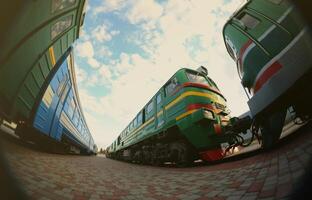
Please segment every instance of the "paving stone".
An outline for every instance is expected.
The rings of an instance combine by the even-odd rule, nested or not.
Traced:
[[[259,194],[259,198],[262,198],[273,197],[275,193],[275,189],[263,189]]]
[[[281,198],[285,197],[289,195],[290,191],[292,191],[292,184],[288,183],[288,184],[286,183],[284,184],[278,185],[277,190],[275,196],[277,198]]]
[[[77,200],[87,199],[91,200],[110,199],[138,200],[142,199],[153,200],[162,199],[166,200],[183,199],[249,199],[288,199],[293,188],[300,179],[307,169],[307,164],[312,154],[311,142],[312,134],[306,134],[295,138],[269,152],[261,153],[237,160],[210,165],[204,165],[188,168],[160,167],[154,167],[128,163],[107,159],[102,156],[79,156],[50,154],[33,150],[8,142],[6,155],[12,170],[21,184],[32,199],[52,200],[65,199]]]
[[[212,191],[210,192],[205,196],[210,197],[215,197],[223,191],[214,190],[216,191]]]
[[[262,189],[263,185],[263,181],[259,181],[252,183],[248,190],[248,192],[258,192]]]
[[[233,195],[229,197],[225,200],[238,200],[242,198],[242,196],[240,195]]]
[[[242,199],[245,200],[250,200],[257,199],[258,195],[258,193],[252,192],[251,193],[247,193],[244,195],[243,195]]]

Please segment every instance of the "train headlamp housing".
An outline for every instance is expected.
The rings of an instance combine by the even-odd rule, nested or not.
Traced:
[[[204,109],[203,112],[204,117],[211,120],[214,120],[214,113],[212,111]]]

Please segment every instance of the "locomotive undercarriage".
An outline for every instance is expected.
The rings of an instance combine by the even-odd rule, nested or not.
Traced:
[[[152,137],[149,139],[137,144],[133,145],[126,149],[121,150],[110,156],[111,157],[120,160],[142,164],[149,164],[157,166],[164,164],[166,162],[170,162],[174,163],[178,166],[187,166],[191,164],[195,160],[199,158],[194,147],[190,144],[187,141],[178,131],[177,127],[174,127],[165,132]]]
[[[165,132],[152,137],[137,144],[131,146],[126,149],[123,149],[109,155],[109,157],[120,160],[142,164],[161,165],[166,162],[170,162],[175,164],[178,166],[188,166],[192,164],[195,160],[201,159],[199,152],[204,151],[209,149],[197,149],[189,143],[187,139],[180,133],[177,127],[174,127]],[[258,132],[254,129],[252,138],[247,141],[242,137],[239,134],[245,131],[251,127],[251,121],[250,117],[246,117],[241,119],[235,118],[234,125],[225,130],[224,129],[224,134],[216,135],[209,139],[217,141],[218,145],[214,148],[221,150],[221,143],[227,143],[229,144],[227,148],[224,153],[224,157],[227,152],[234,148],[238,146],[246,146],[250,145],[253,140],[255,136],[259,139]]]
[[[273,147],[278,141],[280,137],[283,127],[286,115],[287,109],[291,109],[294,116],[293,120],[295,124],[303,124],[311,119],[312,115],[311,100],[311,95],[312,87],[310,83],[312,79],[312,70],[308,70],[310,71],[302,77],[290,88],[280,97],[264,110],[256,115],[254,118],[254,122],[261,133],[262,147],[265,149],[269,149]]]

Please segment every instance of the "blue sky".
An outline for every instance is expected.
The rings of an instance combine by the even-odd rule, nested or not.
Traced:
[[[179,68],[186,67],[195,69],[202,65],[208,67],[209,75],[218,85],[221,91],[227,99],[229,107],[232,111],[232,116],[236,116],[248,110],[246,103],[247,99],[244,93],[237,75],[235,63],[228,56],[222,40],[222,27],[231,14],[239,7],[244,0],[128,0],[89,0],[84,25],[79,39],[75,44],[75,62],[79,93],[87,123],[94,138],[99,147],[106,147],[111,143],[155,93],[172,75]]]

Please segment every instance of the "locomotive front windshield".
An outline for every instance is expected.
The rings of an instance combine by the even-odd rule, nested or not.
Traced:
[[[202,75],[198,73],[189,71],[186,71],[186,74],[190,82],[198,83],[203,84],[210,85],[207,79]]]
[[[187,78],[188,78],[190,82],[203,84],[208,85],[213,88],[218,89],[218,88],[214,82],[210,79],[199,73],[198,72],[186,71]]]

